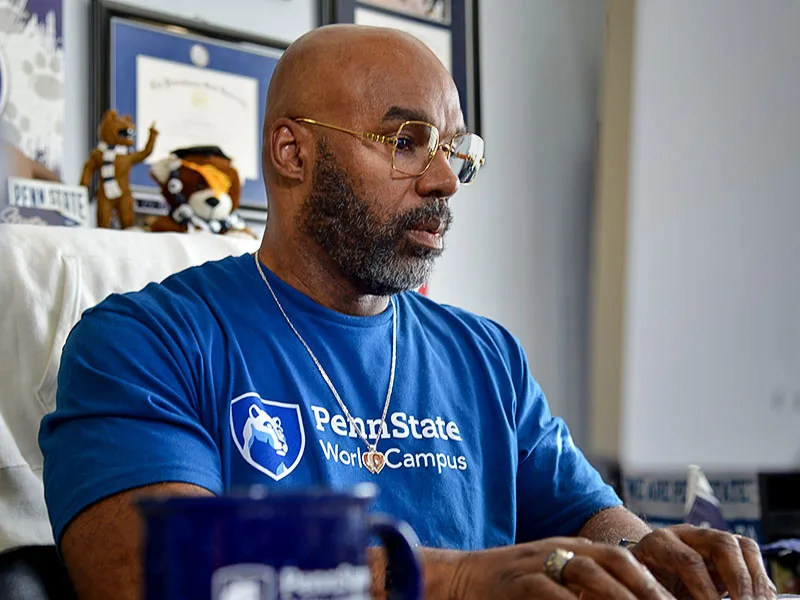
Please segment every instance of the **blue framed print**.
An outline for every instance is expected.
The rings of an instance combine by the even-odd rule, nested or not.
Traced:
[[[321,24],[336,23],[351,23],[400,29],[417,37],[427,44],[442,61],[451,73],[459,91],[462,108],[468,129],[479,134],[481,128],[480,109],[478,0],[320,0]]]
[[[149,197],[158,189],[149,174],[150,164],[166,157],[175,149],[190,146],[217,146],[234,161],[242,182],[240,208],[266,211],[267,199],[262,177],[261,158],[261,132],[270,77],[287,44],[141,10],[101,0],[93,0],[94,33],[93,52],[98,59],[94,73],[97,96],[94,100],[91,138],[93,147],[96,143],[96,126],[105,110],[114,109],[124,115],[130,115],[136,124],[136,150],[146,147],[150,125],[154,125],[159,132],[153,152],[145,162],[135,165],[130,172],[130,185],[134,196]]]

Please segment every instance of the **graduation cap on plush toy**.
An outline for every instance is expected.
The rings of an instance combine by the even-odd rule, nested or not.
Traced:
[[[215,156],[231,161],[231,159],[217,146],[205,145],[207,146],[195,146],[177,149],[170,153],[182,159],[190,155],[196,155],[208,157]]]

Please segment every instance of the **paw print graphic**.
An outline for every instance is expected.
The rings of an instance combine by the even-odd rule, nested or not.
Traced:
[[[54,54],[48,58],[43,52],[37,52],[33,60],[23,60],[22,65],[22,70],[28,77],[28,88],[40,98],[44,100],[55,101],[63,97],[63,76],[61,75],[62,61],[60,55]]]
[[[56,44],[51,31],[34,27],[19,33],[12,34],[8,32],[1,39],[7,66],[3,73],[8,89],[7,104],[2,114],[3,136],[27,155],[33,157],[54,172],[60,172],[63,159],[65,104],[64,94],[63,47]]]
[[[9,101],[3,113],[3,137],[9,142],[17,147],[21,147],[23,141],[29,133],[31,128],[31,123],[29,117],[20,115],[14,102]]]

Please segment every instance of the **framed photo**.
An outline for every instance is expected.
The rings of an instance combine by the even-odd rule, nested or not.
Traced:
[[[478,50],[479,46],[478,23],[478,0],[320,0],[320,11],[322,24],[335,23],[351,23],[400,29],[417,37],[427,44],[449,70],[457,86],[467,126],[473,132],[480,133],[480,92]]]
[[[159,133],[153,152],[147,160],[133,167],[130,173],[131,190],[144,212],[157,213],[158,188],[149,175],[150,165],[176,149],[189,146],[217,146],[234,161],[242,181],[241,208],[265,211],[268,205],[261,170],[261,135],[268,85],[276,64],[286,47],[285,43],[134,8],[105,0],[92,0],[93,31],[92,52],[94,56],[92,115],[90,137],[92,148],[98,143],[96,128],[107,108],[131,116],[136,124],[136,150],[145,148],[149,127],[154,124]]]

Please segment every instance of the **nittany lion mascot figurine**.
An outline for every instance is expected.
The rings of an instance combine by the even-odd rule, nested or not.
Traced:
[[[134,226],[134,201],[129,188],[129,174],[133,165],[142,162],[152,153],[158,134],[154,124],[150,127],[147,143],[143,150],[129,153],[130,148],[134,145],[136,128],[130,116],[119,116],[116,110],[111,109],[105,112],[99,128],[99,144],[92,151],[84,166],[80,184],[88,188],[95,171],[100,171],[100,181],[96,192],[97,206],[97,226],[110,229],[114,213],[116,212],[122,229]]]
[[[154,163],[150,170],[150,175],[159,185],[169,208],[169,214],[158,219],[151,225],[151,231],[190,232],[207,232],[215,234],[238,234],[244,237],[255,237],[235,210],[239,207],[241,188],[239,174],[230,158],[218,146],[195,146],[175,150],[167,157]]]

